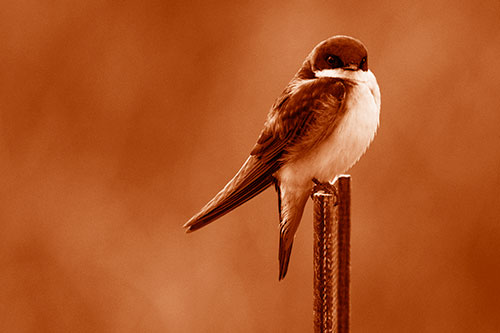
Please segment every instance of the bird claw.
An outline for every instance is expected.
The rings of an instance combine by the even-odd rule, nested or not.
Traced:
[[[333,194],[335,197],[334,206],[338,205],[337,204],[338,198],[336,187],[332,184],[328,182],[320,182],[318,179],[314,178],[312,180],[314,184],[314,186],[312,190],[311,196],[312,198],[314,194],[319,192],[323,192],[327,194]]]

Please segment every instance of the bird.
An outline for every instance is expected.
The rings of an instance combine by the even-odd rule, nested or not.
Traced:
[[[366,47],[358,39],[343,35],[337,35],[324,40],[315,46],[305,59],[300,68],[271,107],[263,128],[249,156],[236,174],[218,194],[184,225],[188,233],[198,230],[231,211],[274,184],[278,197],[279,225],[279,281],[286,277],[295,235],[303,214],[304,208],[315,182],[333,182],[336,176],[345,172],[359,160],[373,140],[378,128],[381,102],[380,90],[375,76],[368,68],[368,56]]]

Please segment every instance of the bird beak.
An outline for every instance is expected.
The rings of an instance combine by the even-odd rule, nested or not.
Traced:
[[[358,68],[357,64],[352,63],[342,68],[345,70],[355,71],[359,69]]]

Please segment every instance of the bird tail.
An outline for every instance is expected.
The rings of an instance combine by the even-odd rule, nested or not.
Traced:
[[[310,191],[305,189],[284,187],[286,188],[281,188],[282,184],[276,184],[279,200],[280,226],[279,257],[279,280],[284,279],[287,273],[295,234],[300,223],[306,202],[309,196]]]
[[[220,192],[209,202],[203,207],[201,211],[190,219],[184,226],[187,232],[192,232],[210,223],[231,211],[260,193],[272,184],[274,181],[272,174],[278,170],[279,166],[277,162],[273,163],[264,163],[254,156],[250,156],[238,172]]]

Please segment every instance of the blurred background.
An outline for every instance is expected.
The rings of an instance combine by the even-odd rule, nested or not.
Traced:
[[[309,202],[297,235],[287,278],[278,284],[278,218],[276,193],[271,189],[204,229],[187,236],[180,226],[225,185],[246,158],[260,132],[270,106],[317,43],[331,35],[346,34],[361,39],[369,49],[369,66],[377,77],[382,93],[381,127],[369,151],[352,170],[352,332],[498,332],[500,328],[500,58],[499,1],[367,1],[363,2],[315,1],[195,2],[137,1],[4,1],[0,18],[0,332],[312,332],[312,210]]]

